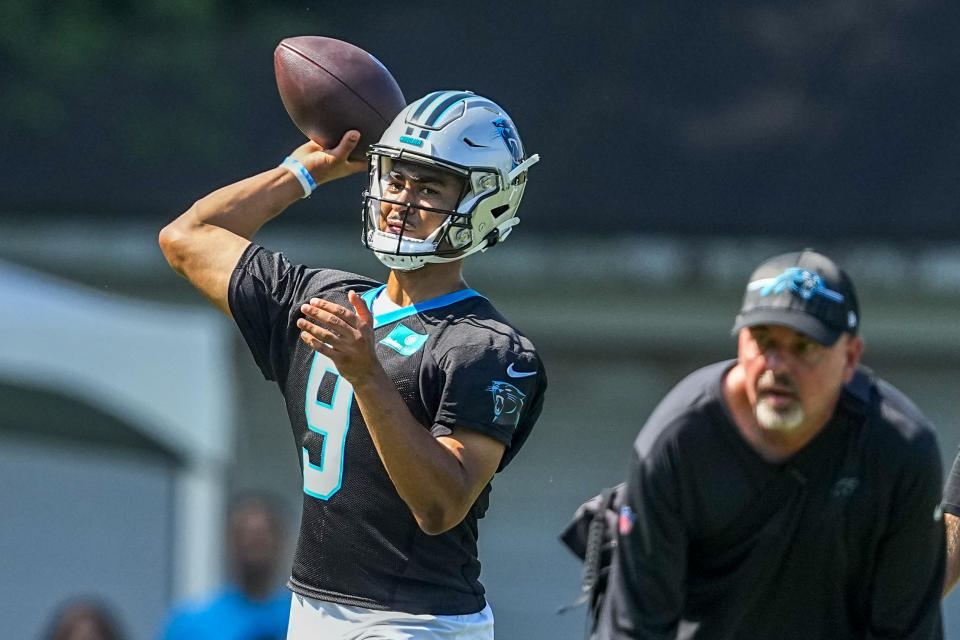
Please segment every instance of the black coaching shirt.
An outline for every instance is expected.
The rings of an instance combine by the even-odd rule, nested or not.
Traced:
[[[621,512],[619,541],[600,624],[600,638],[731,640],[810,639],[846,640],[884,638],[927,640],[942,638],[940,598],[944,574],[944,530],[940,509],[941,465],[934,431],[913,404],[893,387],[860,368],[844,390],[831,420],[811,442],[782,465],[766,462],[743,439],[728,412],[722,394],[722,378],[734,361],[713,364],[690,375],[667,395],[648,420],[635,442],[627,489],[627,507]]]
[[[314,296],[351,308],[346,294],[354,289],[369,305],[384,285],[364,277],[340,271],[310,268],[289,263],[283,256],[253,244],[242,254],[229,283],[230,310],[265,378],[276,381],[284,396],[303,475],[303,512],[289,586],[294,592],[317,599],[376,609],[440,615],[475,613],[486,605],[477,554],[478,522],[488,508],[489,484],[460,524],[438,536],[424,534],[385,471],[354,399],[351,385],[339,375],[332,361],[302,343],[296,325],[301,305]],[[522,446],[541,410],[547,376],[532,343],[497,313],[489,301],[470,289],[374,317],[377,357],[415,418],[436,436],[449,434],[454,427],[469,428],[494,438],[507,445],[499,468],[504,468]]]

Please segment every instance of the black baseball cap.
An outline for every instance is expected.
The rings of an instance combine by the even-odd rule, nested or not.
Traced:
[[[856,336],[860,321],[858,302],[852,282],[847,274],[827,257],[812,250],[806,250],[778,255],[764,262],[754,271],[746,288],[743,303],[732,330],[734,334],[742,328],[768,324],[781,325],[795,330],[826,346],[833,345],[845,331]]]

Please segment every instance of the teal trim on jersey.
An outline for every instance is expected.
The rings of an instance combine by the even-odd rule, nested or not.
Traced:
[[[464,289],[420,303],[412,305],[378,316],[374,317],[374,329],[403,319],[419,312],[427,311],[449,305],[471,297],[484,297],[473,289]],[[363,297],[369,308],[372,304],[373,298],[383,289],[385,285],[366,293]],[[369,300],[366,299],[369,294]]]
[[[424,144],[423,140],[404,135],[401,135],[399,138],[400,142],[409,144],[420,147]]]
[[[373,301],[386,286],[387,285],[382,285],[368,291],[361,295],[361,298],[369,309],[372,309]]]
[[[342,469],[341,471],[340,478],[335,488],[327,494],[322,494],[309,490],[306,485],[306,481],[304,478],[303,489],[304,493],[312,497],[323,500],[327,500],[337,492],[338,492],[342,485]],[[305,466],[319,472],[324,472],[323,463],[321,460],[321,465],[314,465],[309,458],[309,452],[305,447],[301,447],[302,451],[302,459]]]
[[[415,353],[424,345],[428,338],[428,335],[417,333],[402,324],[398,324],[380,343],[395,350],[402,355],[409,356]]]

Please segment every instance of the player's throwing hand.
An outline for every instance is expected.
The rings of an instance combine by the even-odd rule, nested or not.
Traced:
[[[307,141],[295,150],[290,157],[301,162],[308,170],[318,185],[356,173],[367,168],[367,160],[351,161],[349,156],[356,146],[360,137],[360,133],[354,129],[346,132],[336,147],[327,149],[312,141]]]

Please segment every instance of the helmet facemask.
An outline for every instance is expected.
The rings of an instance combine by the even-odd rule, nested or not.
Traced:
[[[408,156],[383,153],[374,150],[370,156],[369,188],[364,194],[363,218],[364,230],[363,241],[365,246],[374,251],[383,262],[394,269],[411,270],[419,268],[430,262],[447,262],[461,259],[475,243],[477,231],[471,216],[478,203],[498,190],[498,176],[492,171],[468,170],[443,163],[419,161]],[[452,209],[435,208],[395,199],[387,190],[394,164],[399,161],[411,165],[420,165],[452,175],[463,183],[456,203]],[[407,234],[407,219],[415,215],[422,221],[430,215],[446,217],[427,237],[419,238]],[[402,226],[398,233],[385,227],[391,204],[400,207],[400,221]]]

